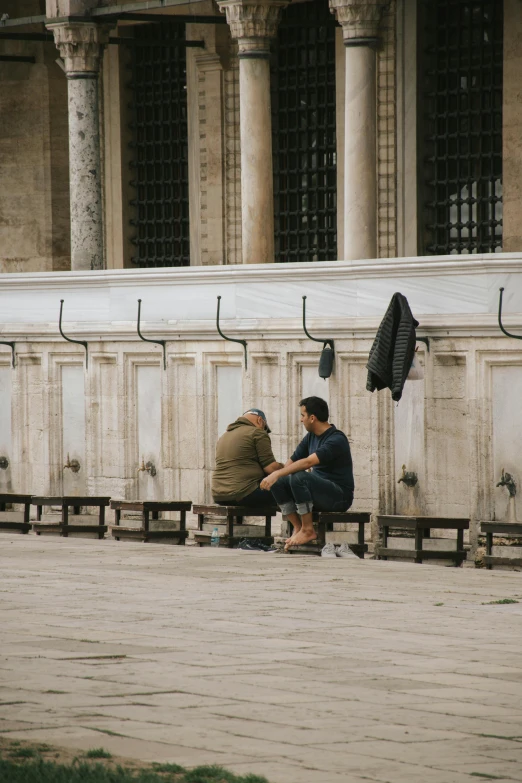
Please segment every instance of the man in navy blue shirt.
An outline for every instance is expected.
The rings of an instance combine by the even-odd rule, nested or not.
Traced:
[[[312,510],[327,511],[345,511],[352,505],[354,488],[353,469],[350,448],[346,435],[328,421],[329,412],[327,402],[314,396],[300,400],[301,421],[307,433],[285,465],[264,478],[260,485],[262,489],[271,491],[282,512],[293,525],[293,534],[286,542],[286,546],[304,544],[316,538],[312,520]]]

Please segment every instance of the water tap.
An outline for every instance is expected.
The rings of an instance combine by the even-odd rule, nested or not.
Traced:
[[[510,497],[514,497],[516,494],[516,483],[513,477],[510,473],[506,473],[502,467],[502,474],[501,479],[496,485],[497,487],[502,486],[506,486],[508,489]]]

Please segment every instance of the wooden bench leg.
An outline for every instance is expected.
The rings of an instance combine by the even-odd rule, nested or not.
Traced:
[[[493,533],[491,532],[487,532],[486,535],[486,555],[491,556],[492,554],[493,537]],[[492,564],[488,564],[486,569],[490,570],[493,568]]]
[[[415,546],[416,552],[415,563],[418,563],[422,564],[423,535],[424,529],[415,529]]]
[[[266,516],[265,519],[265,536],[267,537],[271,537],[271,516]]]
[[[98,533],[98,538],[101,540],[104,536],[104,532],[102,528],[105,524],[105,507],[100,505],[99,510],[99,525],[100,529]]]
[[[185,545],[186,537],[185,538],[186,526],[186,511],[180,511],[180,537],[178,541],[178,545]]]
[[[68,516],[69,510],[67,505],[63,505],[65,506],[62,506],[62,528],[61,535],[65,537],[68,537],[68,531],[67,531],[65,526],[69,525],[68,524]]]
[[[37,505],[37,512],[36,517],[37,521],[41,521],[42,513],[42,507],[41,505]]]
[[[326,529],[327,523],[323,521],[317,521],[317,539],[320,547],[324,547],[326,542]]]
[[[144,528],[144,543],[148,542],[149,522],[149,512],[148,510],[144,510],[143,514]]]
[[[79,515],[81,510],[81,507],[79,506],[75,506],[74,505],[73,510],[74,515]]]
[[[456,547],[458,551],[462,551],[464,547],[464,543],[463,539],[464,537],[464,533],[463,529],[457,529],[457,543]],[[456,559],[455,566],[458,567],[463,563],[462,559]]]
[[[203,530],[204,520],[204,514],[198,514],[198,531],[202,531]]]
[[[365,523],[359,523],[358,530],[358,543],[361,548],[361,558],[364,559],[365,555]]]
[[[387,549],[388,543],[389,527],[387,526],[383,526],[382,529],[382,535],[383,549]],[[387,556],[382,556],[381,554],[380,559],[387,561]]]
[[[24,523],[26,524],[30,524],[30,503],[26,503],[25,505],[24,503]]]
[[[227,516],[226,527],[226,531],[228,538],[228,548],[233,548],[233,543],[234,521],[234,514],[229,512]]]

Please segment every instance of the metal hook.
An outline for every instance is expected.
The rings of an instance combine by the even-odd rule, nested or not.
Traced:
[[[500,294],[499,297],[499,305],[498,316],[499,326],[502,332],[507,336],[516,339],[522,339],[522,335],[515,335],[510,333],[503,327],[501,318],[502,314],[502,305],[503,293],[504,289],[502,286],[499,290]]]
[[[166,370],[166,340],[155,340],[143,337],[140,330],[140,322],[141,304],[142,300],[138,298],[138,309],[137,332],[141,340],[161,345],[163,349],[163,358],[164,370]]]
[[[323,343],[323,348],[328,345],[334,353],[334,339],[322,339],[311,336],[306,327],[306,301],[307,297],[303,295],[303,328],[305,333],[308,338],[314,341],[318,342]]]
[[[64,299],[61,299],[60,302],[59,328],[60,333],[63,338],[67,341],[78,344],[83,345],[85,349],[86,355],[86,369],[88,369],[88,344],[86,341],[76,340],[68,337],[63,333],[62,326],[62,316]]]
[[[238,343],[242,345],[244,349],[245,365],[245,370],[247,370],[247,342],[244,340],[232,338],[225,336],[221,330],[219,320],[220,322],[220,304],[221,296],[217,296],[217,316],[216,323],[218,332],[221,337],[226,340]]]
[[[0,345],[6,345],[10,347],[12,352],[12,367],[15,368],[15,344],[14,342],[4,341],[0,341]]]

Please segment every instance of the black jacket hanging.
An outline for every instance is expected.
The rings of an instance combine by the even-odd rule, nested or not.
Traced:
[[[368,367],[367,390],[372,391],[390,387],[394,401],[399,401],[402,395],[404,384],[412,363],[415,349],[417,320],[413,317],[406,297],[399,293],[394,293],[385,315],[380,325],[369,355]]]

